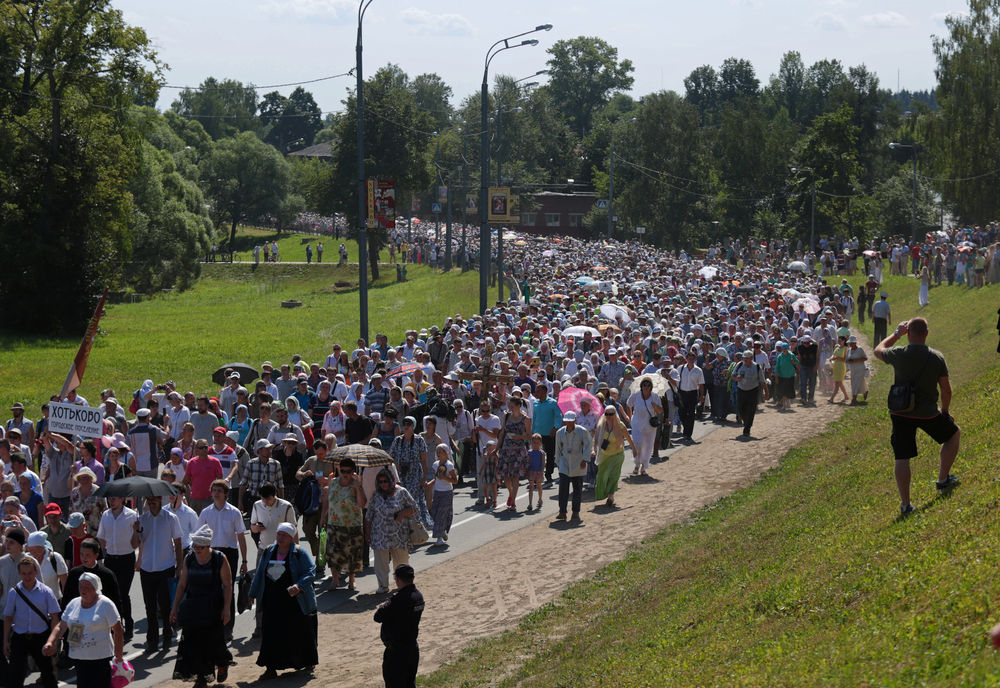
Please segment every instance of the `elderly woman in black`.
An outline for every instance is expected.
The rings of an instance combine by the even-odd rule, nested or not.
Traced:
[[[195,679],[195,686],[206,686],[213,673],[219,683],[225,681],[232,656],[226,646],[225,625],[229,620],[232,592],[232,575],[227,558],[211,547],[213,533],[207,523],[192,535],[191,553],[187,555],[180,570],[170,618],[171,623],[180,622],[182,630],[174,672],[174,679]]]

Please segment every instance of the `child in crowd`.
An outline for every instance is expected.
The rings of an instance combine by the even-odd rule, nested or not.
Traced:
[[[528,510],[532,511],[532,498],[534,490],[537,488],[538,496],[538,508],[542,508],[542,485],[544,478],[544,469],[545,455],[542,449],[542,436],[538,433],[534,433],[531,438],[530,446],[531,448],[528,453],[529,460],[528,471],[528,493],[529,499],[528,506]]]
[[[486,446],[481,469],[478,474],[477,479],[485,486],[486,502],[486,508],[495,508],[497,501],[497,492],[498,488],[496,474],[496,469],[498,454],[498,449],[496,440],[489,440]]]

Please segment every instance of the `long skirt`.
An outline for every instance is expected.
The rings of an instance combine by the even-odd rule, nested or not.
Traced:
[[[177,658],[173,674],[173,679],[196,679],[200,676],[212,676],[218,666],[227,666],[232,659],[232,655],[226,646],[225,631],[220,618],[218,622],[207,628],[193,628],[183,627],[178,647]]]
[[[850,365],[851,379],[851,392],[852,398],[863,394],[868,390],[867,380],[865,377],[866,367],[864,363]]]
[[[632,437],[637,449],[634,455],[634,464],[636,468],[648,468],[651,456],[654,451],[657,428],[648,425],[648,423],[643,427],[638,423],[631,428]]]
[[[318,627],[316,613],[303,614],[296,598],[290,596],[286,590],[293,582],[287,570],[276,582],[266,577],[264,591],[260,601],[262,609],[262,640],[257,665],[272,669],[301,669],[318,665],[317,637]]]
[[[453,517],[453,496],[454,494],[452,490],[434,490],[433,494],[431,508],[431,514],[433,521],[433,538],[441,538],[447,535],[452,525]]]
[[[326,559],[328,568],[340,572],[357,573],[363,570],[362,562],[364,555],[364,538],[363,527],[359,526],[355,527],[331,526],[327,525],[327,534]]]
[[[610,495],[616,492],[624,458],[624,451],[611,455],[604,455],[599,466],[595,486],[595,499],[600,500],[606,499]]]

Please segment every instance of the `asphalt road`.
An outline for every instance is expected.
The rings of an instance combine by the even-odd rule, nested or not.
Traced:
[[[419,575],[428,569],[474,549],[505,535],[543,520],[552,520],[558,511],[556,483],[544,489],[543,507],[526,513],[527,492],[523,484],[518,496],[516,512],[507,511],[503,506],[492,512],[475,505],[476,495],[474,484],[456,488],[454,502],[454,520],[448,543],[442,546],[424,545],[411,554],[410,561]],[[176,653],[176,637],[172,649],[147,655],[143,653],[146,626],[141,589],[136,575],[131,592],[133,615],[135,619],[134,639],[125,647],[125,656],[136,668],[135,686],[152,686],[171,679]],[[328,612],[354,596],[376,598],[377,584],[373,569],[369,568],[357,577],[357,591],[351,592],[344,587],[326,591],[326,585],[317,582],[317,599],[320,613]],[[250,639],[255,625],[253,610],[237,616],[231,648],[237,663],[256,662],[258,642]],[[695,441],[701,439],[720,426],[698,420],[694,433]],[[633,467],[631,452],[626,445],[626,457],[622,467],[622,478],[631,475]],[[584,490],[584,517],[589,510],[587,502],[594,502],[593,489]],[[61,685],[73,685],[76,679],[71,672],[61,672]],[[675,442],[672,448],[660,454],[662,460],[687,445]],[[255,561],[256,553],[252,539],[247,536],[249,561]],[[499,500],[505,500],[505,489],[498,492]],[[373,637],[378,635],[373,623]],[[26,684],[31,684],[34,679],[30,676]]]

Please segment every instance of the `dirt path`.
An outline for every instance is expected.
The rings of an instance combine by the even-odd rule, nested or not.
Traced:
[[[630,548],[668,525],[680,521],[699,508],[754,482],[765,471],[774,467],[788,448],[819,432],[842,413],[843,405],[829,405],[820,393],[817,407],[805,408],[795,405],[793,414],[777,412],[771,405],[755,419],[752,442],[739,439],[741,429],[731,424],[712,433],[699,444],[690,446],[651,468],[650,478],[641,482],[626,481],[617,494],[618,509],[610,511],[592,501],[584,501],[582,526],[570,527],[549,518],[426,571],[418,571],[417,583],[428,603],[422,622],[420,674],[431,672],[473,642],[508,627],[525,614],[560,595],[567,586],[592,574],[596,570],[623,557]],[[268,685],[326,685],[381,686],[381,645],[371,611],[383,597],[369,595],[344,604],[320,618],[320,662],[312,679],[292,673]],[[245,685],[256,680],[262,670],[254,664],[256,653],[241,652],[228,683]],[[545,511],[555,516],[555,503],[546,499]],[[550,556],[557,548],[561,555],[557,559]]]

